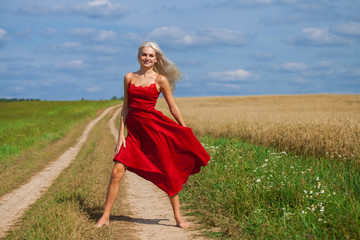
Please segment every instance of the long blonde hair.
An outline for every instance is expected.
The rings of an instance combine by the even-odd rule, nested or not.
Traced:
[[[164,75],[168,80],[172,90],[173,92],[175,89],[177,80],[178,81],[180,81],[182,74],[175,64],[167,58],[163,52],[158,45],[154,42],[145,42],[139,47],[138,52],[138,60],[140,59],[139,58],[142,53],[143,48],[148,47],[149,47],[153,48],[156,53],[157,62],[155,63],[154,67],[154,71],[161,75]]]

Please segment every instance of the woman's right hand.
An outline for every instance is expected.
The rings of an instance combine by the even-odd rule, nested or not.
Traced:
[[[121,148],[122,145],[124,148],[126,147],[125,138],[124,136],[120,136],[118,140],[117,144],[115,148],[115,153],[118,154],[120,152]]]

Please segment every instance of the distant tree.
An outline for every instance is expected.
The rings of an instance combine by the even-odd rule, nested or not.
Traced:
[[[7,102],[22,101],[40,101],[40,99],[29,99],[19,98],[21,99],[13,98],[0,98],[0,102]]]

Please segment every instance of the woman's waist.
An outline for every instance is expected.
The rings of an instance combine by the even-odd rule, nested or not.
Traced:
[[[130,105],[129,108],[129,112],[151,112],[158,111],[155,109],[155,105],[144,106]]]

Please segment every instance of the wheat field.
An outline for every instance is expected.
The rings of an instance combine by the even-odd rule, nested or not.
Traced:
[[[197,136],[209,135],[215,137],[236,137],[250,142],[267,146],[273,146],[285,151],[290,151],[300,154],[310,154],[342,160],[351,159],[360,162],[360,95],[324,95],[294,95],[272,96],[248,96],[226,97],[206,97],[176,98],[176,102],[180,109],[187,125],[192,128]],[[157,105],[158,109],[169,115],[165,100],[160,98]]]

